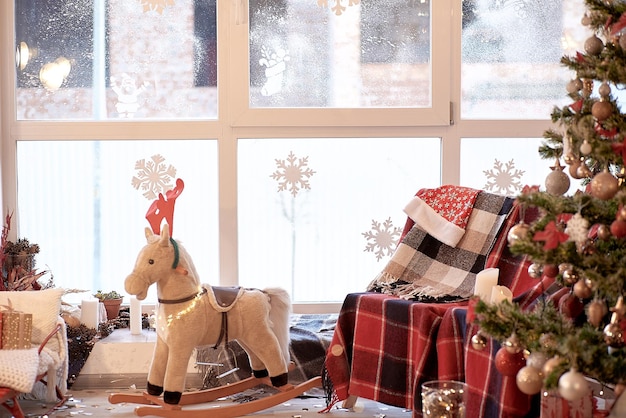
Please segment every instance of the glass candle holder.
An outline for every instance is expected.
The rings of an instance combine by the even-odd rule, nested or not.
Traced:
[[[465,401],[467,392],[465,383],[457,381],[447,380],[426,381],[422,386],[421,394],[422,400],[422,411],[424,418],[465,418]]]

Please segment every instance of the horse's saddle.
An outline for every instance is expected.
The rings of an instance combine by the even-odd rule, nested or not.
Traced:
[[[210,288],[213,292],[215,299],[216,303],[222,308],[230,308],[238,298],[240,294],[241,290],[241,286],[222,287],[214,286],[210,286]]]

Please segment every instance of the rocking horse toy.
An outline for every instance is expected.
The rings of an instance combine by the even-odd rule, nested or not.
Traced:
[[[109,403],[126,402],[144,404],[134,409],[137,416],[181,417],[192,418],[210,416],[214,418],[238,417],[272,407],[321,385],[321,377],[315,377],[295,387],[288,383],[290,298],[286,291],[276,288],[266,289],[220,288],[201,284],[192,260],[183,246],[169,235],[169,227],[166,223],[157,236],[150,228],[146,228],[147,244],[138,255],[134,269],[125,281],[125,291],[141,300],[145,298],[149,287],[156,282],[158,299],[157,318],[157,339],[147,383],[147,392],[139,394],[110,394]],[[232,384],[183,394],[188,361],[195,347],[206,345],[218,346],[230,338],[236,340],[248,354],[253,376]],[[226,405],[204,409],[186,406],[210,402],[254,387],[261,384],[272,385],[278,389],[278,393],[242,404]]]

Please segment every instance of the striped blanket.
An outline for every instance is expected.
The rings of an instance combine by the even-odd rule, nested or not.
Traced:
[[[290,322],[290,349],[291,361],[295,363],[295,368],[289,371],[289,383],[298,384],[321,374],[327,349],[333,335],[338,314],[292,314]],[[203,388],[209,388],[231,383],[250,377],[251,373],[248,356],[241,346],[235,341],[229,341],[225,348],[223,345],[217,348],[209,347],[201,347],[197,349],[196,360],[199,366],[198,370],[203,376]]]
[[[426,231],[416,222],[405,235],[388,264],[370,284],[366,290],[397,296],[406,299],[419,301],[438,302],[461,300],[466,300],[473,295],[476,274],[485,268],[485,263],[496,237],[513,206],[514,199],[485,192],[478,192],[463,234],[455,247],[445,244]],[[440,188],[440,193],[451,193],[449,188]]]

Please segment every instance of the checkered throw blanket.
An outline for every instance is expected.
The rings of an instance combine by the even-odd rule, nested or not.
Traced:
[[[295,363],[295,368],[289,372],[289,382],[293,384],[299,384],[322,373],[326,351],[332,338],[338,314],[292,314],[290,322],[290,349],[291,361]],[[196,360],[199,364],[198,371],[203,374],[203,388],[215,387],[234,382],[250,377],[251,371],[247,354],[236,341],[229,341],[226,347],[222,346],[215,349],[211,347],[202,347],[197,350]],[[234,372],[218,377],[223,374],[235,369],[239,369]],[[218,367],[214,364],[223,364]],[[206,364],[211,362],[211,366]]]
[[[513,206],[514,199],[485,192],[478,192],[464,233],[455,248],[443,243],[424,230],[416,223],[403,238],[391,259],[381,273],[370,284],[366,290],[397,296],[406,299],[419,301],[438,302],[468,299],[473,294],[476,274],[485,268],[486,259],[503,224]],[[451,192],[445,188],[445,194]]]

